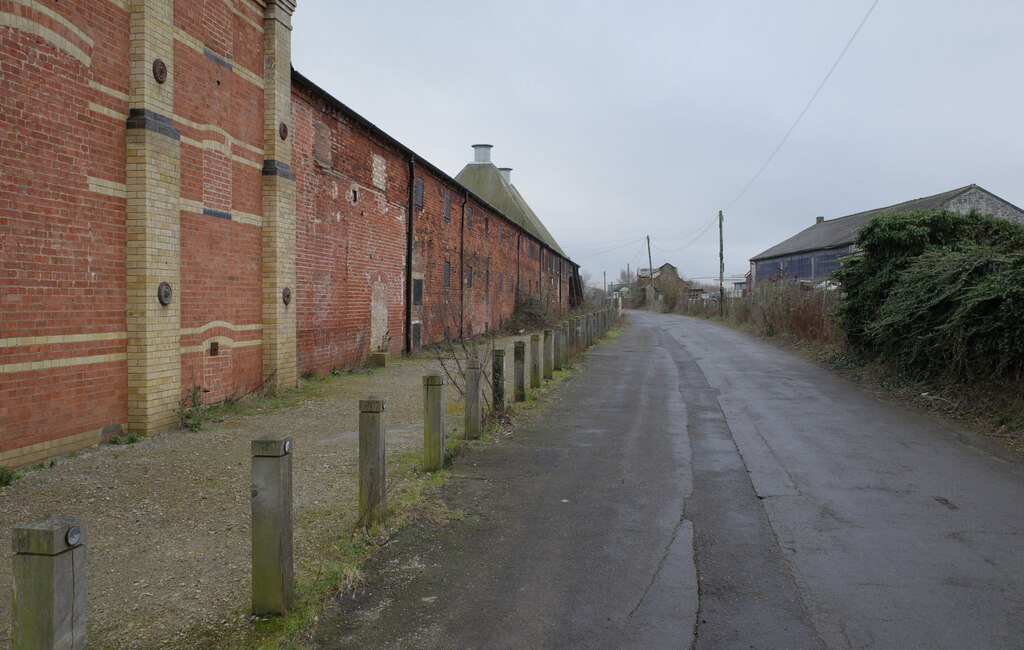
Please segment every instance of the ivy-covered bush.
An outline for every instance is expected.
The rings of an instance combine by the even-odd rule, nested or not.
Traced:
[[[1017,376],[1024,368],[1024,226],[996,217],[941,211],[881,215],[863,227],[856,241],[863,255],[846,263],[834,273],[846,295],[837,312],[849,344],[863,359],[883,359],[895,362],[905,375],[916,378],[940,378],[957,382],[980,376]]]

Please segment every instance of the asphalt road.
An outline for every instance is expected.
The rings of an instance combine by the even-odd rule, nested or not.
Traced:
[[[322,647],[499,647],[788,648],[833,647],[1024,648],[1024,464],[989,453],[963,428],[891,405],[795,355],[710,322],[631,311],[632,325],[613,343],[590,349],[584,368],[555,393],[556,403],[510,442],[476,452],[455,466],[451,501],[466,517],[442,527],[423,525],[407,528],[369,568],[371,584],[322,618],[315,644]]]

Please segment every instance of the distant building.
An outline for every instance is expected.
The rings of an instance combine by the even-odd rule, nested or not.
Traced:
[[[893,212],[901,213],[922,210],[942,209],[966,214],[972,210],[1024,224],[1024,211],[978,186],[973,184],[950,191],[894,205],[858,213],[830,220],[818,217],[815,224],[790,238],[764,251],[750,260],[750,281],[746,286],[749,290],[758,280],[785,278],[818,284],[825,281],[831,272],[840,266],[842,257],[854,252],[854,244],[859,230],[874,217]]]
[[[652,280],[650,269],[642,268],[637,270],[637,287],[643,294],[645,302],[653,301],[655,295],[674,298],[689,291],[690,284],[679,276],[677,267],[665,262],[661,267],[654,269]]]

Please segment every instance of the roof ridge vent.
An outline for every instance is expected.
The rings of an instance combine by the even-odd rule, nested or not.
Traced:
[[[510,179],[511,172],[513,168],[509,167],[502,167],[498,169],[506,182],[511,183],[511,177]]]

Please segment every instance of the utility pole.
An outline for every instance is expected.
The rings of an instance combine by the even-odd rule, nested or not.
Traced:
[[[724,288],[724,265],[723,242],[723,214],[721,210],[719,212],[719,237],[720,277],[720,294],[719,307],[720,317],[724,317],[724,301],[725,297]]]
[[[651,295],[651,301],[653,306],[654,293],[653,280],[653,265],[651,256],[650,243],[650,237],[648,234],[647,239],[647,244],[649,263],[649,283]]]
[[[627,263],[627,286],[630,297],[632,300],[632,280],[630,272],[630,263]]]
[[[607,275],[606,271],[603,271],[603,276],[604,292],[606,298],[607,296]]]

